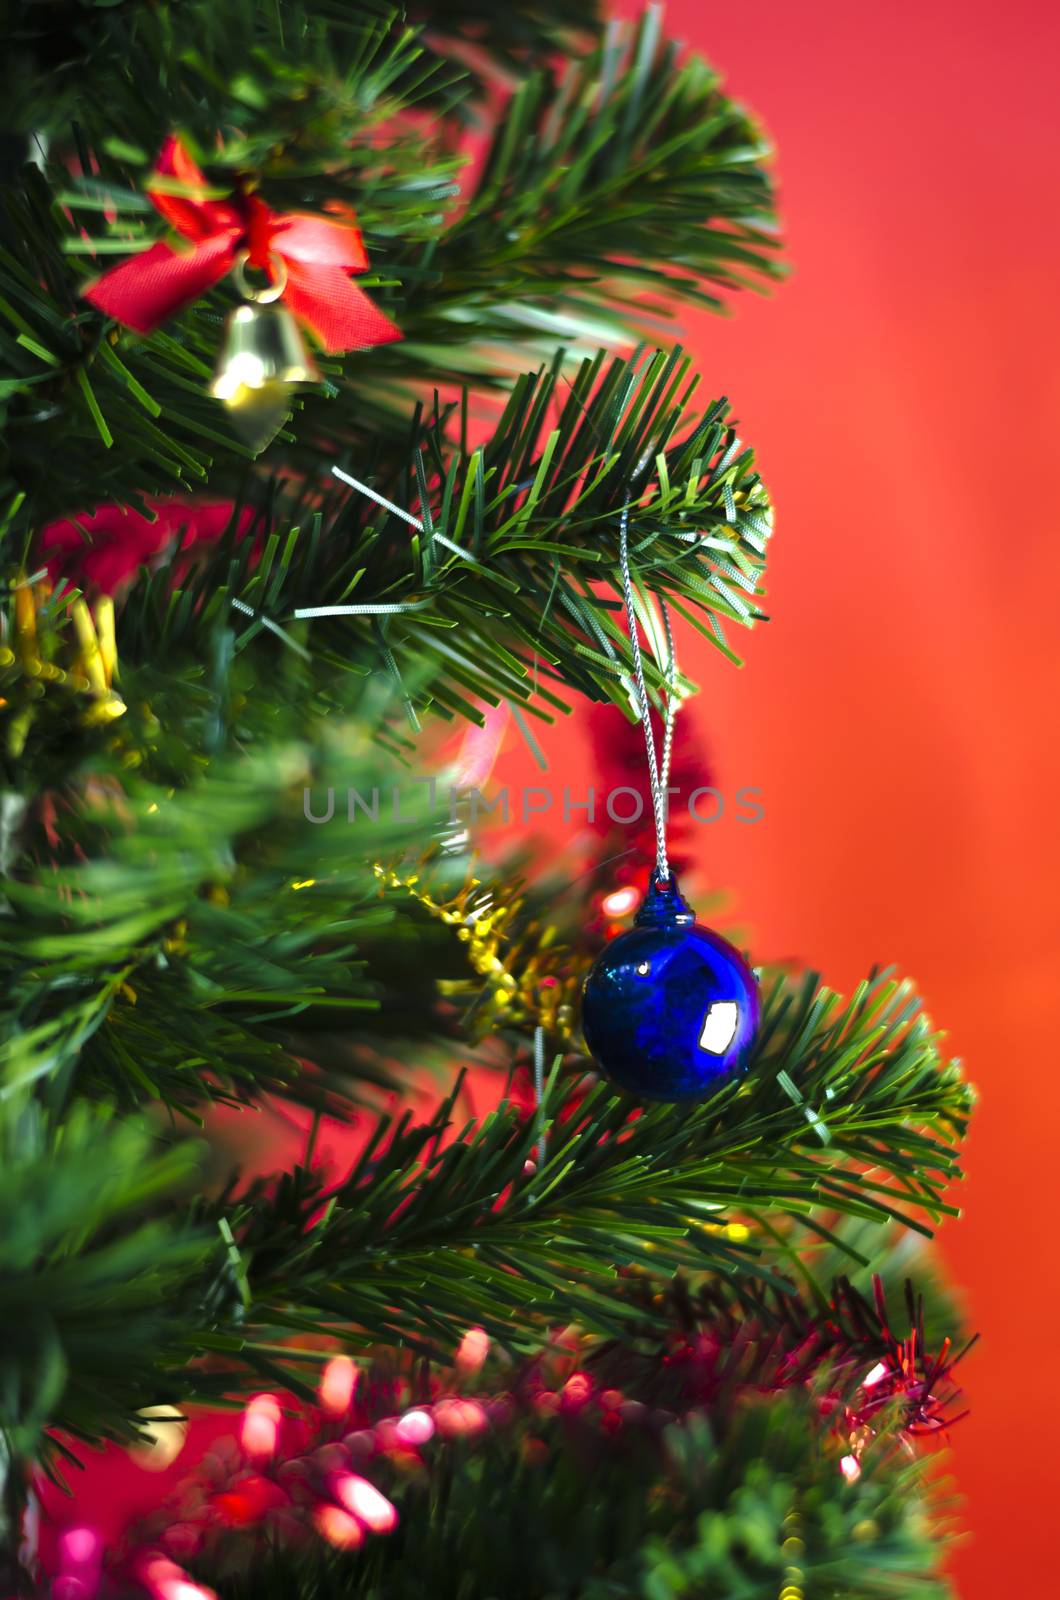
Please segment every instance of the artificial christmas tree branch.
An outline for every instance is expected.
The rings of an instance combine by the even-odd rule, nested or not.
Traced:
[[[407,407],[410,384],[494,381],[496,343],[502,340],[511,372],[552,345],[566,280],[573,298],[564,336],[599,341],[613,296],[626,303],[628,287],[696,295],[704,274],[729,288],[773,272],[772,202],[761,139],[696,62],[681,68],[658,45],[657,24],[647,20],[634,40],[608,44],[560,92],[549,114],[544,82],[536,79],[513,100],[482,181],[454,222],[444,214],[457,164],[443,151],[430,184],[422,176],[433,155],[407,132],[386,147],[335,145],[322,190],[320,150],[331,123],[321,114],[295,136],[275,161],[276,119],[287,113],[303,124],[306,82],[293,94],[284,55],[254,57],[261,80],[243,88],[241,125],[259,115],[269,134],[257,144],[246,125],[228,149],[229,171],[262,170],[278,207],[353,205],[373,252],[386,252],[405,340],[373,364],[372,397],[376,426],[387,427],[388,410]],[[217,311],[195,309],[149,343],[112,335],[77,298],[78,281],[69,252],[136,251],[161,231],[147,200],[132,187],[158,153],[145,134],[143,98],[132,84],[124,101],[108,101],[106,124],[120,162],[98,147],[92,175],[54,191],[44,177],[27,168],[22,193],[10,193],[0,261],[0,344],[9,372],[8,395],[23,428],[21,477],[9,486],[8,538],[27,524],[107,499],[134,499],[163,473],[178,487],[226,477],[234,490],[246,454],[202,389],[217,345]],[[310,398],[298,453],[324,427],[330,440],[364,442],[364,396],[355,359],[344,364],[349,383],[330,385],[325,409]],[[364,119],[400,67],[379,65],[385,37],[369,19],[370,49],[351,48],[343,95]],[[166,113],[173,127],[201,117],[207,83],[214,93],[218,67],[206,70],[201,39],[191,49],[166,44],[194,77]],[[592,136],[580,138],[577,169],[555,143],[567,104],[596,100]],[[620,202],[628,210],[629,235],[619,257],[592,234]],[[139,27],[180,28],[180,11],[143,9]],[[107,237],[86,241],[78,224],[96,222],[103,209],[118,214]],[[512,131],[534,117],[542,121],[539,137],[513,140]],[[48,452],[52,428],[62,425],[65,449],[60,463]],[[213,43],[230,49],[238,38],[230,18]],[[401,33],[389,45],[399,60],[410,41]],[[92,118],[80,116],[79,137],[90,140]],[[668,233],[659,232],[659,204],[665,205]],[[635,140],[633,164],[618,159]],[[164,50],[156,39],[147,59]],[[562,161],[563,185],[553,188]]]
[[[206,1098],[242,1102],[273,1093],[327,1107],[356,1073],[386,1082],[353,1051],[370,1010],[373,1039],[429,1037],[436,980],[462,972],[456,948],[443,931],[381,900],[372,857],[351,857],[344,826],[312,829],[303,814],[307,781],[345,794],[353,784],[370,794],[373,768],[308,749],[293,739],[211,766],[177,792],[166,784],[137,782],[122,772],[130,746],[118,747],[113,773],[97,762],[95,804],[55,813],[51,827],[69,855],[65,866],[54,860],[7,879],[8,916],[0,922],[0,966],[6,979],[0,1040],[0,1078],[11,1095],[49,1078],[83,1093],[106,1094],[126,1106],[154,1100],[189,1114]],[[419,1012],[397,1014],[393,994],[410,986],[397,974],[411,947],[431,956]],[[372,829],[372,846],[386,855],[405,848],[423,832],[420,817],[394,817],[389,806]],[[336,1056],[324,1029],[347,1038],[346,1071],[311,1070],[292,1050],[293,1033],[306,1044],[315,1029],[325,1060]],[[462,869],[442,858],[431,875],[440,886]]]
[[[951,1209],[942,1194],[957,1172],[952,1143],[965,1126],[970,1098],[955,1069],[942,1067],[930,1028],[914,1015],[909,990],[877,979],[845,1006],[809,981],[795,995],[776,988],[767,1010],[764,1037],[747,1083],[695,1108],[649,1107],[630,1122],[626,1103],[601,1085],[564,1121],[565,1097],[544,1103],[554,1125],[547,1163],[529,1179],[521,1173],[535,1146],[536,1130],[503,1110],[479,1124],[450,1129],[452,1099],[421,1129],[381,1130],[344,1184],[324,1192],[307,1173],[272,1197],[260,1185],[234,1235],[248,1249],[248,1280],[260,1293],[273,1273],[295,1303],[323,1292],[320,1309],[383,1337],[392,1337],[391,1319],[432,1339],[474,1320],[501,1336],[530,1329],[540,1314],[614,1332],[615,1303],[602,1292],[621,1266],[637,1264],[668,1274],[680,1267],[771,1276],[753,1250],[733,1243],[718,1225],[763,1211],[792,1212],[810,1221],[821,1207],[881,1221],[895,1215],[919,1230]],[[290,1251],[299,1264],[292,1284],[283,1262]],[[266,1249],[259,1278],[253,1265],[259,1238]],[[315,1228],[310,1219],[328,1204]],[[371,1285],[378,1271],[382,1296]]]
[[[202,1152],[187,1142],[165,1147],[148,1129],[82,1103],[71,1106],[59,1124],[29,1100],[4,1095],[2,1125],[4,1156],[0,1177],[0,1275],[5,1316],[0,1341],[0,1378],[4,1394],[4,1436],[15,1458],[38,1456],[42,1430],[56,1427],[79,1439],[136,1438],[135,1412],[158,1387],[159,1374],[187,1360],[188,1337],[200,1312],[188,1298],[188,1284],[208,1271],[217,1246],[211,1231],[186,1225],[186,1203],[163,1210],[195,1186]],[[61,1441],[53,1441],[46,1456],[62,1453]]]
[[[720,400],[696,419],[690,404],[698,382],[680,351],[584,360],[571,380],[561,377],[561,362],[519,381],[489,440],[473,451],[448,447],[444,419],[416,429],[401,456],[382,474],[367,473],[377,491],[424,522],[423,536],[361,494],[310,490],[280,499],[270,485],[245,488],[266,545],[231,534],[211,551],[201,549],[177,593],[166,567],[130,593],[119,619],[119,655],[132,665],[164,640],[171,651],[213,650],[221,629],[232,628],[236,653],[251,645],[281,659],[293,646],[318,658],[321,679],[363,672],[381,659],[371,608],[387,608],[388,647],[407,671],[420,710],[449,688],[440,706],[478,717],[462,690],[495,704],[501,696],[522,701],[538,713],[545,682],[625,704],[630,649],[612,615],[620,594],[615,519],[629,503],[631,550],[643,583],[678,606],[729,656],[724,624],[752,625],[772,519],[767,493]],[[297,616],[332,605],[341,614],[306,627]]]
[[[131,593],[122,618],[122,654],[137,659],[137,633],[153,639],[160,624],[176,646],[201,645],[228,593],[289,631],[300,609],[334,606],[340,615],[294,631],[328,665],[378,661],[370,608],[387,608],[388,647],[424,685],[415,695],[422,710],[445,680],[494,704],[502,696],[529,703],[546,681],[624,704],[630,650],[612,616],[620,591],[615,520],[630,501],[631,549],[643,582],[681,607],[729,655],[723,624],[752,625],[773,516],[752,453],[738,438],[722,400],[696,418],[690,406],[698,382],[680,351],[584,361],[570,380],[561,377],[561,364],[519,380],[490,438],[473,451],[448,447],[446,421],[425,423],[383,473],[358,465],[362,481],[425,524],[422,535],[357,491],[278,503],[269,521],[276,541],[260,562],[252,544],[206,556],[192,583],[202,602],[173,610],[162,578]],[[275,652],[275,637],[260,642]]]
[[[380,1123],[348,1178],[331,1190],[311,1169],[297,1169],[276,1186],[257,1181],[234,1209],[229,1199],[176,1222],[176,1238],[198,1240],[218,1225],[217,1268],[230,1280],[233,1259],[242,1285],[239,1318],[222,1338],[225,1299],[203,1279],[185,1279],[167,1312],[192,1349],[215,1350],[257,1372],[279,1373],[276,1337],[320,1325],[366,1346],[381,1340],[443,1351],[471,1321],[521,1348],[531,1348],[547,1324],[571,1321],[615,1337],[643,1318],[643,1309],[608,1292],[620,1268],[637,1266],[665,1276],[681,1268],[786,1287],[762,1259],[752,1236],[757,1215],[789,1211],[813,1224],[818,1206],[881,1221],[895,1213],[925,1232],[909,1205],[934,1218],[947,1212],[942,1187],[957,1174],[951,1140],[963,1129],[970,1097],[953,1070],[941,1068],[931,1033],[910,1015],[909,992],[876,982],[842,1009],[807,983],[799,997],[774,994],[762,1060],[746,1085],[689,1114],[658,1106],[630,1122],[626,1103],[600,1086],[563,1122],[570,1091],[551,1094],[544,1110],[556,1119],[548,1162],[528,1179],[522,1172],[536,1145],[537,1130],[504,1108],[478,1125],[451,1126],[457,1089],[427,1125]],[[236,1374],[173,1370],[172,1347],[153,1381],[204,1396],[218,1393]],[[857,1165],[868,1158],[895,1183],[864,1188]],[[730,1238],[724,1224],[745,1218],[753,1228],[747,1241]],[[134,1426],[118,1409],[113,1425]],[[850,1156],[852,1182],[839,1182]]]
[[[569,296],[575,316],[601,316],[612,299],[628,318],[640,296],[655,293],[721,308],[718,290],[759,286],[778,273],[772,185],[762,165],[769,147],[744,112],[719,92],[717,75],[694,57],[679,65],[677,48],[660,40],[661,12],[650,9],[630,36],[614,35],[558,78],[537,74],[514,94],[492,139],[469,202],[445,234],[434,259],[449,297],[466,293],[485,308],[501,299],[506,279],[514,300],[548,303],[551,318],[564,316]],[[504,307],[508,345],[519,334],[519,306]]]

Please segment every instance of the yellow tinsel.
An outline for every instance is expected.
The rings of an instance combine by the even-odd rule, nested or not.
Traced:
[[[0,710],[4,715],[4,740],[9,756],[20,756],[27,738],[47,699],[57,693],[75,697],[74,717],[84,726],[104,725],[125,713],[126,705],[112,685],[118,671],[113,602],[109,596],[100,597],[92,610],[82,597],[74,598],[48,616],[43,610],[52,593],[48,582],[30,583],[21,577],[12,584],[11,606],[3,621],[3,642],[0,646]]]
[[[494,890],[472,875],[450,899],[438,900],[422,883],[422,870],[395,868],[376,862],[374,871],[385,891],[404,891],[438,921],[454,928],[457,937],[465,946],[470,969],[485,983],[486,995],[474,1011],[477,1025],[482,1033],[500,1027],[530,1028],[541,1026],[553,1037],[566,1041],[573,1033],[577,994],[588,962],[558,942],[555,928],[534,919],[518,924],[525,902],[517,891],[503,905],[496,900]],[[467,980],[442,980],[441,992],[455,998],[477,993],[477,987]]]

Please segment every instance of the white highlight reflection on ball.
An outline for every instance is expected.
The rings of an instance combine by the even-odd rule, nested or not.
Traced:
[[[704,1020],[699,1042],[700,1047],[710,1053],[719,1055],[724,1053],[732,1043],[737,1030],[739,1009],[735,1001],[720,1001],[714,1003],[709,1007]]]

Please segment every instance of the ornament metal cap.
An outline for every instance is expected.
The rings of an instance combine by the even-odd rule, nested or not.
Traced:
[[[696,919],[695,913],[680,893],[675,875],[671,870],[667,878],[663,879],[657,868],[650,875],[647,893],[635,919],[635,925],[644,927],[687,926],[694,924]]]

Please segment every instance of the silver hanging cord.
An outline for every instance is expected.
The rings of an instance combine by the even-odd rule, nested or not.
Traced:
[[[663,747],[661,769],[658,763],[648,695],[644,675],[628,550],[629,506],[623,508],[620,523],[620,563],[638,703],[644,733],[651,788],[656,836],[658,881],[667,882],[670,876],[666,842],[667,796],[671,759],[674,720],[678,703],[675,693],[676,659],[668,608],[660,596],[659,602],[667,644],[668,657],[664,674],[667,687],[663,726]]]
[[[533,1043],[533,1061],[535,1104],[538,1112],[539,1124],[539,1137],[536,1152],[539,1168],[544,1165],[547,1154],[547,1145],[542,1108],[544,1092],[545,1040],[545,1028],[540,1024],[535,1027]]]

